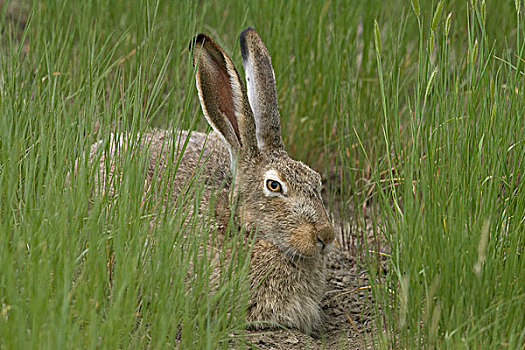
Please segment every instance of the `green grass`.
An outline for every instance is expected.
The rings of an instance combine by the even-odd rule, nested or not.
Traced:
[[[187,43],[198,32],[210,33],[241,67],[237,35],[248,25],[257,28],[272,54],[286,146],[292,157],[308,162],[325,176],[331,206],[345,220],[364,225],[371,219],[377,236],[390,243],[381,248],[390,254],[388,275],[378,276],[370,269],[381,332],[375,336],[378,348],[521,348],[525,340],[525,261],[525,158],[525,31],[523,2],[470,2],[362,1],[290,2],[151,2],[114,0],[110,2],[53,1],[5,4],[0,28],[0,348],[128,348],[133,347],[228,348],[244,328],[243,307],[246,302],[246,252],[239,252],[236,260],[224,268],[228,275],[218,293],[210,294],[210,258],[203,258],[199,248],[207,238],[196,233],[209,231],[209,221],[198,217],[187,204],[191,197],[181,198],[165,212],[153,197],[143,201],[144,161],[127,151],[119,158],[124,175],[114,187],[118,196],[91,196],[96,168],[85,161],[91,144],[102,139],[109,148],[110,132],[138,133],[153,127],[208,129],[197,100]],[[69,186],[64,185],[77,160],[81,160]],[[371,217],[353,208],[368,206]],[[198,271],[187,285],[189,267]],[[160,192],[168,179],[162,178],[158,184]],[[359,247],[363,252],[369,248],[364,240]]]

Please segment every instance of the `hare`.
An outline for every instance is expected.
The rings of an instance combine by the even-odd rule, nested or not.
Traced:
[[[279,324],[308,333],[318,331],[322,323],[322,311],[320,305],[325,285],[324,256],[334,242],[334,230],[323,204],[321,193],[321,176],[303,163],[290,158],[285,150],[281,135],[280,116],[277,103],[275,79],[270,57],[262,40],[254,29],[249,28],[240,33],[240,44],[247,85],[247,91],[231,59],[219,45],[206,35],[200,34],[193,39],[190,48],[196,73],[196,83],[203,114],[214,131],[208,135],[196,132],[191,133],[187,148],[182,156],[180,166],[173,178],[172,188],[175,193],[182,190],[182,186],[190,180],[199,164],[205,159],[201,176],[209,191],[217,191],[223,200],[216,202],[223,207],[216,208],[217,221],[228,222],[231,212],[227,203],[230,193],[237,203],[235,215],[236,223],[248,232],[257,231],[250,262],[251,288],[246,320],[252,323],[252,327],[261,328]],[[179,132],[177,136],[167,131],[155,131],[142,137],[142,141],[149,144],[150,156],[147,182],[151,184],[156,164],[162,166],[169,160],[167,148],[162,146],[166,139],[188,138],[187,132]],[[95,157],[99,144],[92,146],[91,159]],[[205,194],[201,208],[206,206],[210,195]]]

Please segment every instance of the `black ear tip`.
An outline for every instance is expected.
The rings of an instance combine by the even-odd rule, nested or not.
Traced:
[[[240,36],[241,38],[244,37],[252,31],[255,32],[255,29],[251,27],[249,27],[245,29],[241,32]]]
[[[250,27],[248,27],[242,31],[239,37],[242,59],[245,60],[248,58],[249,54],[247,40],[248,35],[253,32],[256,33],[254,29]]]
[[[188,48],[191,53],[196,45],[199,44],[201,45],[206,41],[210,40],[208,36],[204,34],[200,33],[191,40]]]

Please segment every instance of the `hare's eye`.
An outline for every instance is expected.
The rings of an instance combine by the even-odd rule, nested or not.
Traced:
[[[280,192],[282,191],[282,187],[281,185],[278,181],[272,180],[267,180],[266,182],[266,186],[270,191],[275,192]]]

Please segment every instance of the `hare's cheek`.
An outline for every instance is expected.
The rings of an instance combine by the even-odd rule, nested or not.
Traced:
[[[315,230],[314,226],[308,223],[303,223],[293,229],[290,236],[290,246],[296,250],[301,254],[306,255],[314,255],[316,252],[316,247]]]

